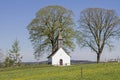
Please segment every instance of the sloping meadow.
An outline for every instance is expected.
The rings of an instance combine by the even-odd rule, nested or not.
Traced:
[[[41,65],[38,65],[33,67],[29,66],[15,67],[4,68],[0,68],[0,80],[120,80],[120,63],[102,63],[98,64],[83,64],[67,66],[57,66],[43,65],[45,66]]]

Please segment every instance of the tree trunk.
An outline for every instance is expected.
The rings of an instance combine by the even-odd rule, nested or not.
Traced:
[[[55,43],[52,43],[52,53],[54,53],[56,51],[57,47]]]
[[[97,64],[98,62],[99,64],[100,60],[101,53],[98,53],[97,56]]]

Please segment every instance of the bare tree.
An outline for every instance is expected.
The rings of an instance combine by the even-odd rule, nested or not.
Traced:
[[[78,32],[82,39],[81,42],[80,42],[83,47],[88,47],[92,49],[97,55],[97,63],[101,62],[100,61],[100,57],[102,53],[105,46],[113,47],[112,46],[111,41],[114,41],[112,40],[119,37],[116,37],[120,35],[120,20],[116,14],[114,10],[110,10],[99,8],[89,8],[84,10],[83,10],[80,15],[79,24],[80,22],[79,30]]]

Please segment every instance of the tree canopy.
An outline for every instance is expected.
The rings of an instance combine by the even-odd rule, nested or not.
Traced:
[[[100,8],[88,8],[84,10],[83,10],[80,15],[79,24],[80,24],[79,28],[79,32],[78,30],[80,37],[81,35],[82,40],[80,40],[81,45],[84,47],[88,47],[92,49],[97,55],[97,62],[101,61],[100,60],[100,56],[102,53],[105,46],[107,46],[111,47],[111,41],[116,38],[118,38],[118,37],[120,34],[120,20],[118,16],[117,16],[115,11],[113,10],[104,9]]]
[[[67,10],[67,9],[61,6],[57,6],[57,5],[55,6],[48,6],[41,9],[36,13],[36,16],[27,27],[28,30],[30,35],[30,39],[34,47],[35,53],[34,52],[35,57],[41,56],[43,53],[48,52],[54,52],[56,50],[58,34],[59,30],[59,28],[61,28],[63,40],[64,45],[63,43],[64,50],[65,48],[68,51],[73,50],[75,46],[73,40],[75,36],[76,32],[75,31],[73,19],[73,14],[71,10]]]

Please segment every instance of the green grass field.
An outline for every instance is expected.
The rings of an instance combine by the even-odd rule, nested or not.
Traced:
[[[120,63],[105,63],[107,64],[102,63],[100,64],[83,64],[68,66],[62,67],[64,66],[56,67],[48,65],[27,66],[19,67],[0,68],[0,80],[120,80]],[[81,74],[81,67],[82,69],[82,77]]]

